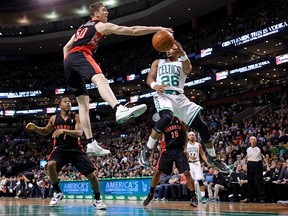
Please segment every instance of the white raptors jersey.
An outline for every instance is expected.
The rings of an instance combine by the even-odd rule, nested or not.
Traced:
[[[183,71],[182,68],[182,62],[178,61],[170,62],[165,59],[159,59],[158,64],[158,68],[157,72],[156,83],[160,84],[164,86],[168,86],[165,88],[168,90],[175,90],[179,92],[180,93],[184,93],[184,86],[187,76]]]
[[[200,160],[199,153],[199,144],[198,142],[194,142],[194,145],[193,145],[188,142],[187,146],[187,150],[189,154],[189,156],[194,156],[196,159],[193,161],[198,161]]]

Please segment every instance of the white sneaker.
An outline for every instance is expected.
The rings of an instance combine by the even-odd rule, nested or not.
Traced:
[[[107,206],[101,201],[103,200],[98,200],[94,199],[93,204],[94,207],[99,210],[106,210],[107,208]]]
[[[284,200],[279,200],[277,203],[282,205],[288,207],[288,200],[282,201]]]
[[[50,202],[49,206],[54,207],[52,206],[57,206],[64,197],[63,193],[62,192],[56,193],[58,192],[54,192],[53,195],[53,197],[51,201]]]
[[[110,151],[99,146],[96,140],[95,140],[91,143],[87,144],[87,146],[86,153],[90,156],[102,156],[107,155],[111,153]]]
[[[119,124],[123,124],[127,122],[130,118],[134,118],[139,116],[143,114],[147,109],[147,105],[143,104],[135,106],[134,107],[128,108],[122,105],[118,106],[116,113],[116,122]]]

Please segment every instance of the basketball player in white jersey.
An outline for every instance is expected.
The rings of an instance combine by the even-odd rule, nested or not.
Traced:
[[[202,203],[206,203],[205,194],[205,189],[204,185],[203,180],[204,179],[203,172],[200,161],[200,156],[206,164],[209,164],[207,160],[207,158],[203,150],[203,148],[201,144],[195,141],[195,133],[191,131],[191,132],[188,133],[188,137],[187,150],[189,154],[189,160],[190,172],[193,179],[198,181],[200,187],[201,195],[201,201]]]
[[[166,52],[167,58],[165,59],[160,59],[156,60],[152,63],[150,71],[147,78],[147,83],[152,89],[156,90],[156,94],[154,96],[154,101],[156,109],[160,116],[160,120],[155,123],[146,146],[141,150],[140,154],[139,163],[143,166],[149,166],[149,158],[154,147],[160,135],[169,125],[174,115],[181,119],[188,125],[195,128],[199,131],[202,141],[208,154],[208,160],[210,164],[217,167],[222,173],[229,173],[230,169],[226,164],[217,159],[217,158],[208,127],[202,118],[200,111],[202,107],[189,100],[184,94],[184,88],[186,77],[192,72],[192,65],[184,50],[179,42],[175,41],[174,46]]]

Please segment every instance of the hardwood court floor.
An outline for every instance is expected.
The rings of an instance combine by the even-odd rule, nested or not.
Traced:
[[[50,200],[46,199],[28,199],[0,198],[0,215],[3,216],[31,216],[35,215],[46,216],[71,216],[69,215],[78,216],[86,215],[101,216],[118,216],[122,215],[129,216],[127,215],[140,216],[160,216],[158,215],[187,216],[189,215],[194,216],[216,216],[220,215],[231,216],[241,215],[250,216],[258,216],[262,215],[266,216],[275,215],[288,215],[288,207],[273,203],[260,204],[256,203],[248,203],[250,204],[226,202],[216,203],[199,204],[198,208],[191,207],[188,202],[179,202],[168,201],[164,202],[156,201],[150,203],[148,208],[144,208],[141,201],[107,201],[106,199],[105,203],[108,207],[106,211],[95,210],[92,204],[92,200],[63,200],[59,206],[55,207],[49,207]]]

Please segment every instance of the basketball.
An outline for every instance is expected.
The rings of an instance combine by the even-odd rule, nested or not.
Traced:
[[[172,48],[172,47],[174,43],[174,38],[172,34],[172,33],[169,32],[164,30],[162,30],[155,33],[152,39],[152,44],[155,49],[160,52],[165,52]]]

